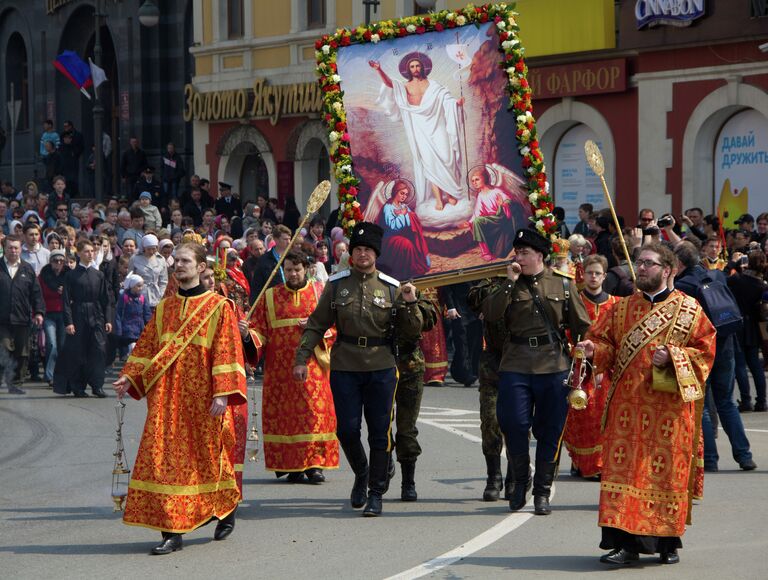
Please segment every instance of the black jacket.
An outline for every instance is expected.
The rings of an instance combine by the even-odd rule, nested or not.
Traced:
[[[133,180],[137,179],[141,172],[145,170],[148,165],[147,157],[144,151],[140,148],[134,151],[130,146],[128,149],[123,152],[121,159],[121,177]]]
[[[0,258],[0,325],[19,325],[24,326],[29,325],[33,314],[45,315],[45,307],[41,288],[32,265],[20,260],[19,268],[14,279],[10,277],[4,258]]]
[[[248,280],[251,286],[250,291],[250,299],[252,303],[266,284],[267,280],[277,264],[278,260],[273,249],[268,251],[258,259],[252,277],[252,281]],[[278,271],[272,279],[269,286],[272,287],[281,284],[285,282],[282,271]]]
[[[217,215],[225,214],[230,221],[233,216],[242,216],[242,208],[240,200],[232,195],[228,201],[223,196],[216,200],[215,205],[215,210]]]

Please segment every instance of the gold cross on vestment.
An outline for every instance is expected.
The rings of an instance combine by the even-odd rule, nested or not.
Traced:
[[[625,410],[623,414],[620,416],[619,420],[622,425],[622,427],[626,429],[630,421],[630,417],[628,411]]]
[[[626,457],[626,452],[625,452],[623,447],[619,447],[614,454],[614,457],[616,461],[616,463],[622,463],[624,458]]]
[[[657,473],[657,474],[664,469],[665,465],[665,461],[663,457],[662,456],[658,456],[652,464],[655,473]]]
[[[670,436],[670,432],[674,432],[674,427],[671,419],[668,419],[661,427],[661,429],[664,433],[664,437],[668,437]]]

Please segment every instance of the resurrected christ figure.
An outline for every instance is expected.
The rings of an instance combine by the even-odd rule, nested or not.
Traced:
[[[382,70],[379,62],[372,60],[368,63],[381,76],[382,84],[377,102],[392,121],[402,121],[413,158],[413,178],[416,194],[416,209],[428,203],[431,196],[435,198],[435,210],[443,210],[445,203],[456,205],[462,194],[462,152],[459,144],[462,125],[462,113],[463,99],[455,99],[445,87],[427,78],[432,68],[432,60],[421,52],[410,52],[400,62],[399,69],[406,82],[394,81]]]

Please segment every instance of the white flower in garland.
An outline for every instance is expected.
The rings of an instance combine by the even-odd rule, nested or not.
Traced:
[[[380,41],[380,37],[379,34],[372,34],[370,39],[373,44],[377,43]]]
[[[545,181],[544,189],[545,193],[549,194],[550,190],[550,183],[547,181]]]
[[[497,23],[497,28],[500,30],[504,30],[506,27],[506,23],[502,20]]]
[[[338,102],[334,102],[332,106],[334,110],[338,112],[339,111],[341,110],[343,106],[342,103],[337,101]]]
[[[331,131],[329,134],[329,139],[331,143],[336,142],[339,138],[339,133],[335,131]]]
[[[526,146],[521,149],[520,150],[521,155],[525,156],[526,155],[530,152],[530,148],[527,146]]]
[[[525,115],[518,115],[516,119],[518,123],[520,123],[525,124],[528,120],[527,116]]]
[[[323,45],[321,49],[324,55],[328,55],[330,51],[330,46],[328,45]]]
[[[341,79],[340,75],[336,74],[334,74],[331,78],[334,83],[338,83],[342,80]]]
[[[450,21],[452,21],[456,18],[456,14],[452,12],[450,12],[446,15],[446,19]]]
[[[529,203],[532,205],[536,205],[538,202],[538,197],[539,199],[538,193],[534,192],[535,193],[531,193],[528,197]]]
[[[459,15],[456,19],[456,21],[457,25],[462,26],[466,23],[466,19],[463,15]]]
[[[352,172],[352,166],[349,164],[345,164],[340,167],[341,172],[349,174]]]
[[[409,33],[413,33],[416,31],[416,27],[414,24],[410,24],[406,26],[406,31]]]

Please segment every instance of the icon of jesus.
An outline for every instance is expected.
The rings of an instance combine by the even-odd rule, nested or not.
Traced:
[[[402,58],[399,64],[399,72],[407,81],[393,80],[382,68],[378,61],[370,60],[369,65],[381,76],[382,84],[377,102],[384,110],[390,120],[397,122],[402,121],[413,160],[413,174],[417,208],[429,203],[431,195],[435,200],[435,209],[441,211],[446,203],[456,205],[462,196],[462,154],[460,143],[463,119],[462,113],[463,99],[455,99],[445,87],[428,79],[432,66],[432,61],[425,53],[411,52]]]

